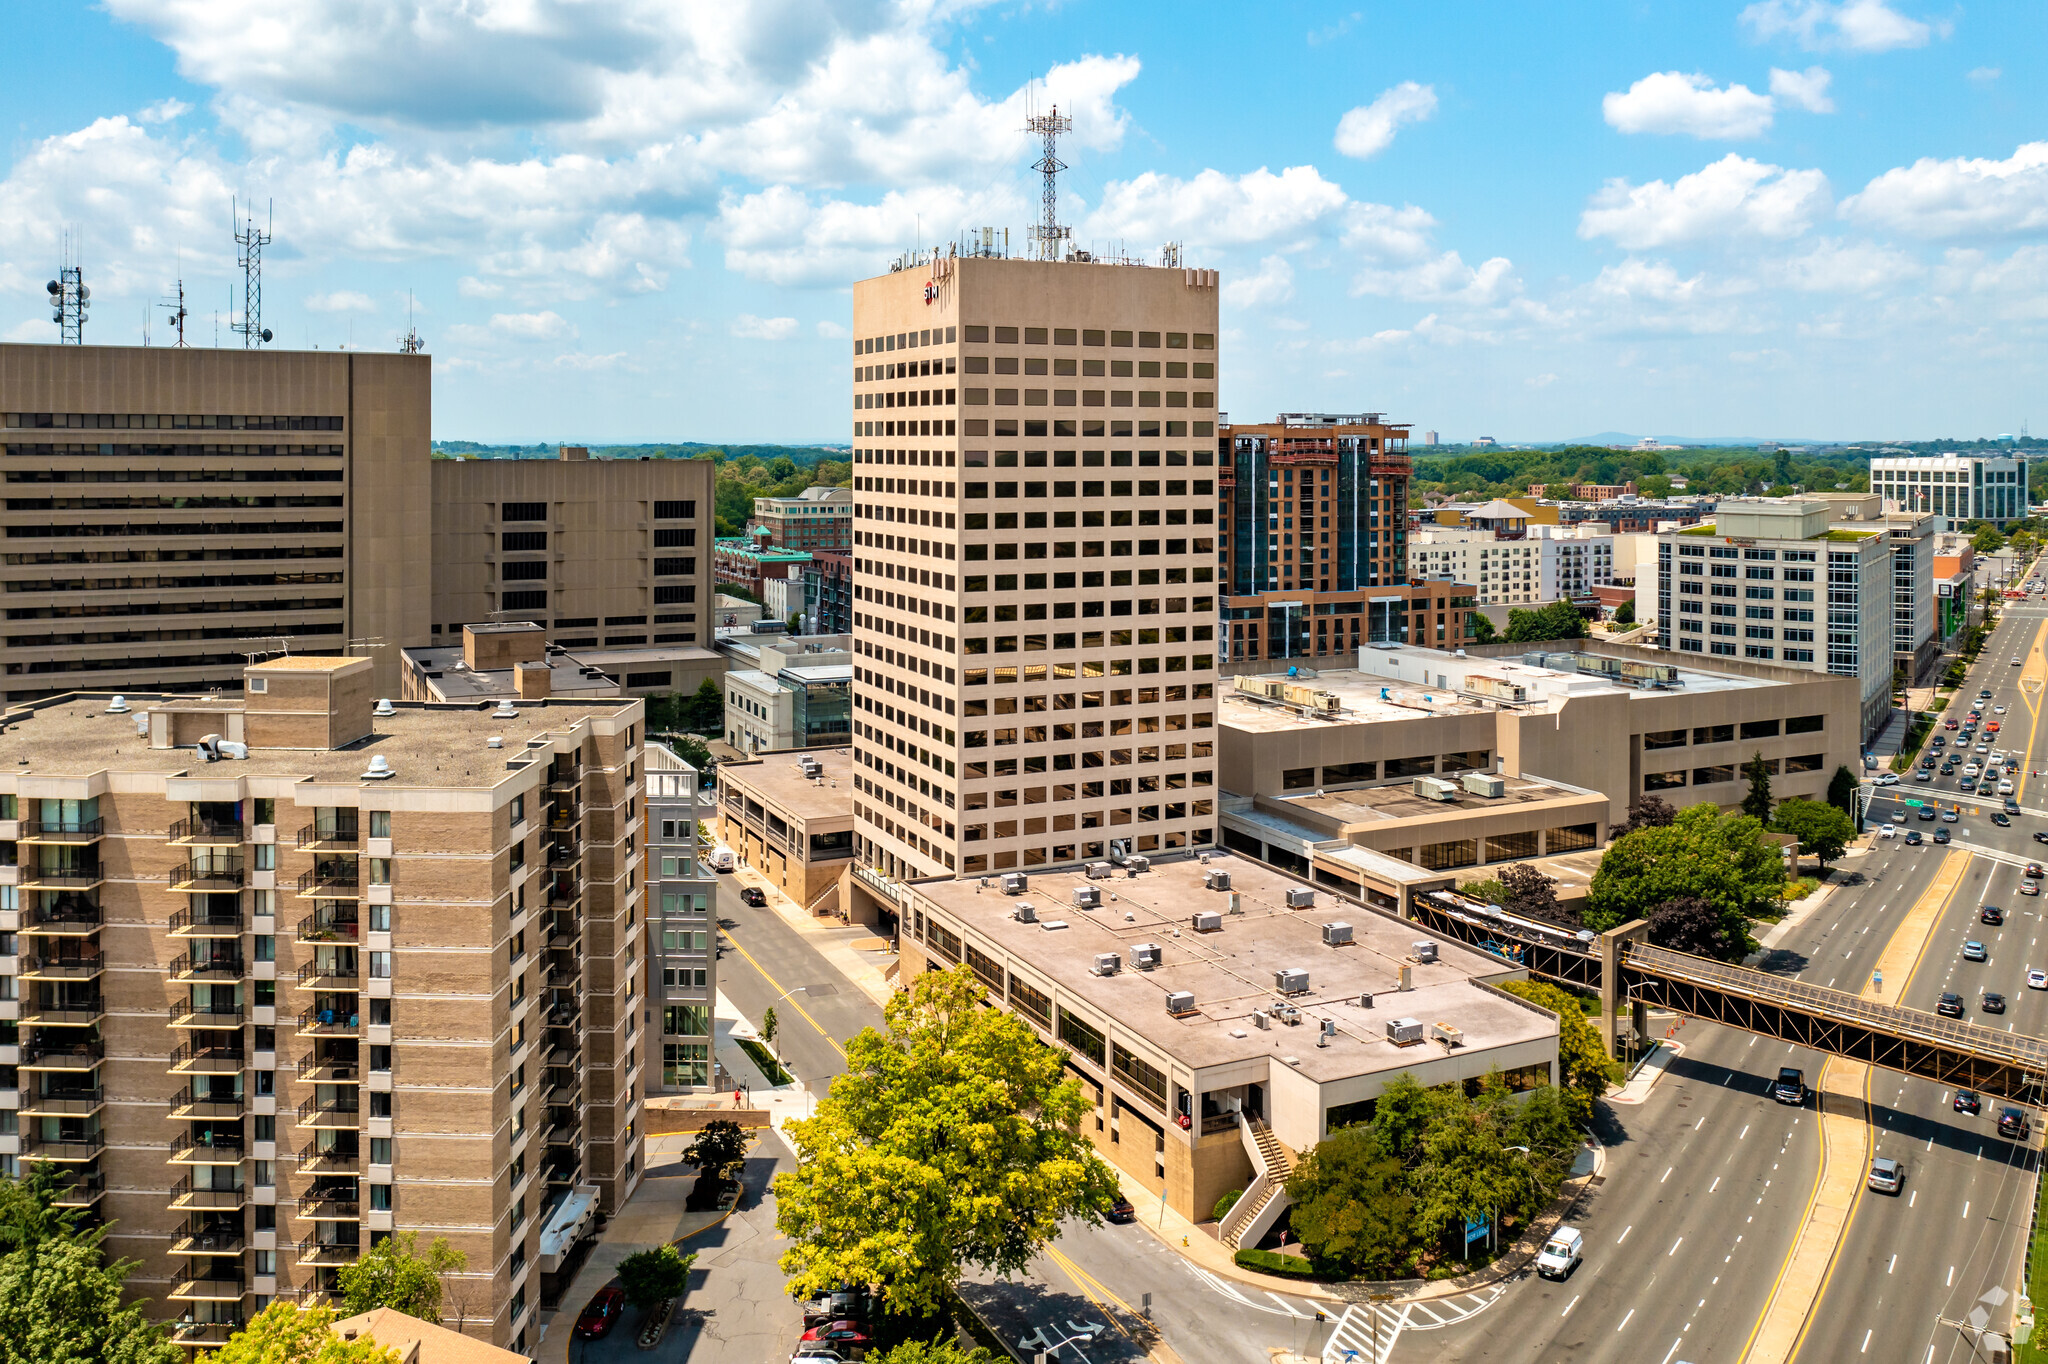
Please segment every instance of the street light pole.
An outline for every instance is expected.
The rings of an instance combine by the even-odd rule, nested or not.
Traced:
[[[799,986],[784,992],[768,1005],[766,1009],[772,1011],[774,1003],[779,1003],[796,993],[807,992],[807,986]],[[775,1047],[772,1038],[769,1042],[771,1053],[779,1063],[780,1059],[779,1052]]]

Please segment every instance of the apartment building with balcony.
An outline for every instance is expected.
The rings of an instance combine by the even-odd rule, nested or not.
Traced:
[[[646,1066],[643,1090],[648,1095],[702,1092],[716,1086],[712,1023],[717,984],[716,877],[699,861],[699,828],[710,825],[716,814],[716,797],[702,788],[700,773],[661,743],[646,744],[648,931],[646,1000],[648,1021],[659,1026],[660,1066]]]
[[[848,550],[851,545],[853,506],[851,490],[845,487],[813,486],[792,497],[763,497],[755,499],[751,531],[774,548],[807,552]]]
[[[109,1229],[108,1252],[138,1262],[129,1282],[189,1347],[214,1347],[272,1300],[331,1301],[338,1270],[397,1227],[445,1235],[469,1260],[450,1290],[467,1302],[468,1332],[503,1348],[528,1349],[541,1296],[532,1246],[551,1206],[578,1190],[614,1209],[640,1178],[635,1122],[646,1043],[636,1008],[641,957],[641,703],[633,700],[478,707],[373,704],[373,663],[363,658],[291,657],[246,666],[241,696],[78,695],[40,700],[0,714],[0,897],[0,1010],[15,1063],[0,1071],[0,1103],[17,1115],[6,1166],[49,1160],[61,1169],[64,1203]]]

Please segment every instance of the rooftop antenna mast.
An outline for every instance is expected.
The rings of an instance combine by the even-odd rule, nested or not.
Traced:
[[[185,337],[185,326],[189,314],[186,306],[181,276],[177,283],[177,295],[175,303],[165,302],[157,305],[166,309],[177,338],[173,348],[187,348]]]
[[[1060,260],[1062,242],[1070,236],[1070,228],[1059,224],[1056,209],[1056,176],[1069,167],[1056,154],[1058,135],[1072,131],[1074,121],[1068,116],[1060,116],[1055,104],[1047,114],[1027,115],[1026,131],[1042,138],[1042,155],[1032,167],[1042,175],[1042,220],[1030,229],[1036,258],[1043,261]]]
[[[237,200],[234,207],[235,221],[234,239],[238,247],[238,263],[244,274],[244,304],[240,321],[231,323],[231,330],[242,335],[245,349],[258,348],[272,339],[272,333],[261,326],[261,257],[263,249],[274,240],[269,224],[263,229],[256,229],[252,213],[246,221],[241,218]],[[269,221],[274,225],[274,213]]]
[[[82,330],[88,319],[90,303],[90,289],[83,283],[82,270],[73,252],[70,236],[66,233],[58,278],[47,283],[46,290],[52,310],[52,321],[60,327],[60,344],[82,345]]]
[[[408,293],[408,331],[399,338],[400,352],[406,354],[418,354],[423,348],[423,340],[419,335],[413,322],[413,301],[411,291]]]

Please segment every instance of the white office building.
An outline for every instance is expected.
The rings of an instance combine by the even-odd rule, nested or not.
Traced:
[[[1612,586],[1616,580],[1616,537],[1608,533],[1603,522],[1586,522],[1571,526],[1531,525],[1528,533],[1539,545],[1539,600],[1545,602],[1588,595],[1596,586]]]
[[[1942,519],[1941,530],[1974,518],[1999,523],[2028,516],[2027,461],[2009,455],[1959,454],[1878,456],[1870,460],[1870,491],[1883,499],[1884,511],[1928,513]]]
[[[1860,680],[1863,734],[1870,734],[1888,718],[1893,667],[1894,544],[1884,524],[1834,523],[1840,509],[1819,498],[1723,499],[1714,523],[1658,535],[1656,640],[1662,649],[1785,664]]]

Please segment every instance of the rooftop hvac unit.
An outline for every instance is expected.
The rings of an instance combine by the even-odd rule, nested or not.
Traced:
[[[1006,895],[1020,895],[1026,890],[1028,883],[1027,874],[1011,872],[1002,874],[1000,885],[1002,893]]]
[[[1424,964],[1435,963],[1438,959],[1438,946],[1434,941],[1420,940],[1413,943],[1412,954],[1415,961]]]
[[[1498,799],[1505,795],[1505,782],[1503,777],[1495,774],[1479,772],[1469,772],[1462,775],[1461,783],[1465,791],[1482,797]]]
[[[1035,906],[1030,902],[1020,902],[1013,911],[1013,918],[1019,923],[1032,923],[1036,921]]]
[[[1456,1048],[1462,1045],[1462,1031],[1453,1025],[1439,1022],[1432,1025],[1430,1031],[1432,1038],[1442,1043],[1449,1048]]]
[[[1108,879],[1113,875],[1113,868],[1110,863],[1101,861],[1087,863],[1085,870],[1086,877],[1091,880]]]
[[[1309,972],[1303,968],[1284,968],[1273,971],[1274,988],[1280,993],[1286,995],[1306,993],[1309,988]]]
[[[1401,1018],[1388,1021],[1385,1025],[1387,1040],[1398,1046],[1404,1046],[1420,1043],[1423,1039],[1423,1026],[1420,1021],[1412,1018]]]
[[[1467,675],[1462,690],[1465,694],[1484,697],[1491,700],[1520,704],[1529,701],[1528,689],[1525,685],[1487,674],[1473,673]]]
[[[1271,1019],[1265,1012],[1261,1011],[1248,1016],[1253,1025],[1262,1030],[1271,1030]]]
[[[1150,971],[1161,963],[1162,949],[1157,943],[1133,944],[1129,950],[1130,961],[1133,969]]]
[[[1374,995],[1370,992],[1362,992],[1358,997],[1358,1007],[1368,1009],[1374,1007]]]
[[[1192,928],[1199,933],[1207,933],[1220,932],[1222,928],[1222,914],[1211,911],[1196,912],[1191,916]]]
[[[1292,909],[1312,907],[1315,902],[1315,891],[1309,887],[1289,888],[1285,893],[1285,907]]]
[[[1318,1047],[1327,1047],[1337,1031],[1337,1026],[1334,1019],[1325,1018],[1320,1021]]]
[[[1149,858],[1142,855],[1130,855],[1125,858],[1123,864],[1128,872],[1134,875],[1149,870]]]
[[[1091,973],[1098,976],[1108,976],[1118,974],[1121,969],[1121,959],[1115,952],[1095,954]]]
[[[1074,907],[1087,909],[1098,908],[1101,903],[1101,890],[1093,886],[1072,887],[1071,898]]]
[[[1422,799],[1436,801],[1451,801],[1456,799],[1458,788],[1455,783],[1440,778],[1419,776],[1412,780],[1412,794]]]
[[[1170,1015],[1181,1016],[1195,1012],[1195,997],[1191,991],[1173,991],[1166,994],[1166,1008]]]
[[[1203,882],[1205,889],[1216,891],[1227,891],[1231,889],[1231,872],[1217,868],[1204,872]]]
[[[1354,943],[1354,930],[1351,924],[1344,922],[1332,922],[1321,925],[1322,940],[1326,945],[1333,946],[1348,945]]]

